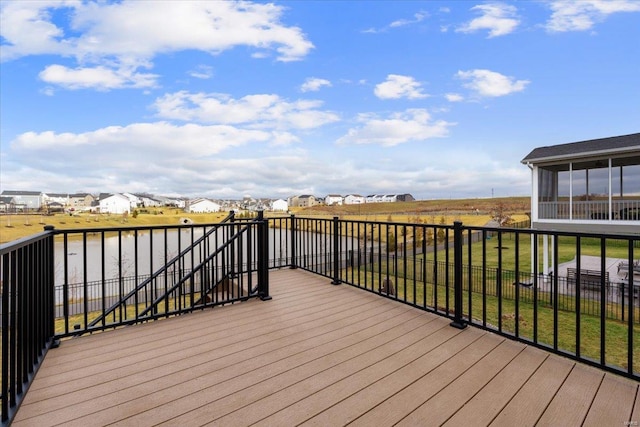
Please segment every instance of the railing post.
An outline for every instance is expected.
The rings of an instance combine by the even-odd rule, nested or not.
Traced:
[[[341,282],[339,276],[339,241],[340,237],[339,228],[339,217],[335,216],[333,218],[333,262],[334,266],[333,273],[333,278],[332,285],[339,285]]]
[[[297,269],[296,254],[296,224],[295,215],[291,213],[290,217],[291,225],[291,238],[290,242],[291,254],[291,260],[290,269]]]
[[[467,326],[462,317],[463,303],[463,273],[463,260],[462,256],[463,250],[462,222],[456,220],[454,223],[454,309],[455,313],[453,322],[449,325],[459,329],[463,329]]]
[[[273,299],[269,294],[269,283],[268,260],[268,221],[264,219],[264,213],[261,209],[258,213],[257,221],[258,231],[257,235],[258,255],[258,291],[260,299],[263,301]]]
[[[55,267],[55,262],[54,258],[55,254],[54,242],[55,228],[52,224],[44,226],[44,230],[50,233],[50,234],[47,240],[46,255],[46,271],[45,275],[47,279],[46,288],[47,301],[46,312],[49,331],[48,332],[52,339],[51,348],[57,348],[60,344],[60,340],[55,338]]]

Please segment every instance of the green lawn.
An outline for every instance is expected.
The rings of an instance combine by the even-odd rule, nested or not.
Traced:
[[[550,303],[541,301],[549,301],[549,296],[540,292],[538,307],[523,293],[520,297],[516,315],[516,299],[504,297],[500,299],[492,295],[483,296],[482,292],[471,292],[471,302],[465,283],[465,294],[463,300],[463,311],[468,318],[470,311],[475,323],[483,324],[508,335],[516,335],[523,339],[564,351],[571,354],[579,353],[583,357],[599,361],[601,350],[600,342],[601,330],[601,320],[598,314],[581,314],[578,324],[573,299],[558,302],[557,320],[555,319],[553,307]],[[438,307],[438,311],[445,312],[447,307],[453,315],[454,301],[453,290],[442,285],[434,286],[432,282],[423,283],[405,278],[399,275],[391,275],[396,291],[396,298],[419,306]],[[612,319],[604,319],[604,332],[605,363],[626,370],[628,365],[628,322]],[[380,282],[387,276],[377,271],[364,271],[356,269],[347,269],[342,271],[342,279],[378,292]],[[636,308],[634,316],[636,320],[633,327],[633,349],[634,371],[638,370],[640,359],[640,326],[637,321],[640,311]],[[578,346],[576,339],[578,325],[580,329],[581,340]],[[556,342],[554,342],[554,323],[557,328]],[[606,309],[611,309],[613,304],[609,304]]]

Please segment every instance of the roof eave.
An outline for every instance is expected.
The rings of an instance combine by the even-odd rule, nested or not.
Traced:
[[[640,145],[633,147],[626,147],[615,149],[598,150],[580,153],[576,153],[544,157],[532,158],[525,157],[521,162],[523,164],[536,164],[554,162],[565,160],[579,159],[593,157],[598,157],[606,155],[631,153],[636,152],[640,155]]]

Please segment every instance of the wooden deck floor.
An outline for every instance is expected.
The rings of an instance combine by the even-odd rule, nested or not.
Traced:
[[[298,270],[284,270],[271,272],[271,301],[256,300],[66,341],[48,354],[12,425],[16,426],[95,426],[109,425],[148,426],[254,425],[273,426],[313,425],[318,426],[356,425],[367,426],[495,425],[500,426],[552,425],[625,426],[640,420],[637,383],[471,327],[461,330],[450,327],[448,320],[345,285],[332,286],[329,279]]]

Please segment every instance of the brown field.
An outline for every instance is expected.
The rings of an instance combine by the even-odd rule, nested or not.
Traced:
[[[309,208],[293,208],[292,213],[299,216],[339,217],[343,219],[378,221],[406,222],[413,223],[420,221],[424,223],[437,224],[452,224],[455,220],[471,226],[482,226],[491,220],[492,214],[499,206],[512,217],[513,221],[522,221],[527,219],[527,214],[530,210],[530,197],[511,197],[509,198],[431,200],[423,201],[336,206],[317,206]],[[178,225],[183,218],[189,218],[196,224],[205,224],[216,223],[226,217],[228,213],[200,214],[188,214],[179,209],[165,208],[138,214],[136,218],[132,215],[99,214],[79,213],[74,215],[64,214],[44,215],[38,214],[0,215],[0,243],[5,243],[41,232],[45,225],[51,225],[58,229],[73,229],[140,226]],[[267,215],[282,216],[277,213]]]

